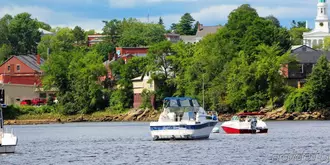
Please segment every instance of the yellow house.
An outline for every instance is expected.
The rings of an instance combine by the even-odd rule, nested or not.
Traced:
[[[134,105],[133,103],[134,108],[139,108],[142,102],[142,95],[141,95],[143,90],[146,89],[150,91],[155,91],[156,89],[155,83],[150,76],[149,72],[139,77],[132,79],[133,84],[134,100]],[[151,99],[151,103],[155,108],[155,100],[153,95]]]

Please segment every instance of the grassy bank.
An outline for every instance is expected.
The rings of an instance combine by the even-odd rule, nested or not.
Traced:
[[[10,106],[3,110],[5,120],[5,124],[10,124],[8,125],[15,124],[21,125],[28,124],[47,124],[51,123],[84,122],[103,122],[108,121],[106,122],[115,121],[153,121],[158,119],[159,112],[155,110],[133,109],[132,110],[118,111],[110,110],[110,109],[102,111],[98,111],[90,114],[84,114],[66,115],[59,113],[60,111],[53,106],[42,106],[38,107],[26,106]]]

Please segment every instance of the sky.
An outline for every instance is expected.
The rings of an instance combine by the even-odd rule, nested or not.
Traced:
[[[242,4],[249,4],[256,9],[260,16],[264,16],[273,15],[279,19],[282,26],[289,27],[292,20],[301,21],[307,21],[310,28],[314,27],[314,20],[316,16],[318,0],[0,0],[0,17],[6,14],[15,15],[19,13],[26,12],[32,14],[32,17],[49,24],[53,27],[73,27],[77,25],[87,30],[94,29],[100,32],[104,25],[102,20],[120,19],[132,17],[144,22],[148,21],[149,14],[149,22],[158,22],[159,17],[162,17],[167,28],[173,23],[178,22],[181,16],[185,13],[191,13],[195,20],[201,22],[204,26],[219,25],[223,25],[227,22],[227,18],[230,12]]]

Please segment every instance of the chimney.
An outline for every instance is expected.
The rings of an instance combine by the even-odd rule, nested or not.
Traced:
[[[36,60],[37,64],[41,65],[39,64],[41,64],[40,55],[41,54],[37,54],[36,56]]]
[[[203,29],[203,24],[200,24],[199,22],[198,27],[198,31],[204,30]]]

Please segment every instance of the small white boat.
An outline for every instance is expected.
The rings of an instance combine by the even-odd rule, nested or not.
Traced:
[[[229,134],[245,134],[262,133],[266,133],[268,132],[268,128],[265,122],[261,120],[259,116],[265,115],[262,113],[254,113],[250,112],[252,113],[242,113],[232,117],[231,121],[224,122],[221,126],[226,133]]]
[[[17,143],[18,140],[17,137],[13,134],[13,130],[12,129],[11,133],[6,132],[4,128],[4,121],[2,113],[2,110],[3,104],[0,109],[0,154],[5,153],[14,153]]]
[[[151,134],[154,140],[159,140],[182,139],[207,139],[212,131],[213,127],[217,124],[218,120],[215,114],[211,116],[207,114],[203,108],[198,104],[197,100],[187,97],[169,97],[164,99],[164,110],[160,116],[158,122],[151,122],[150,125]]]

